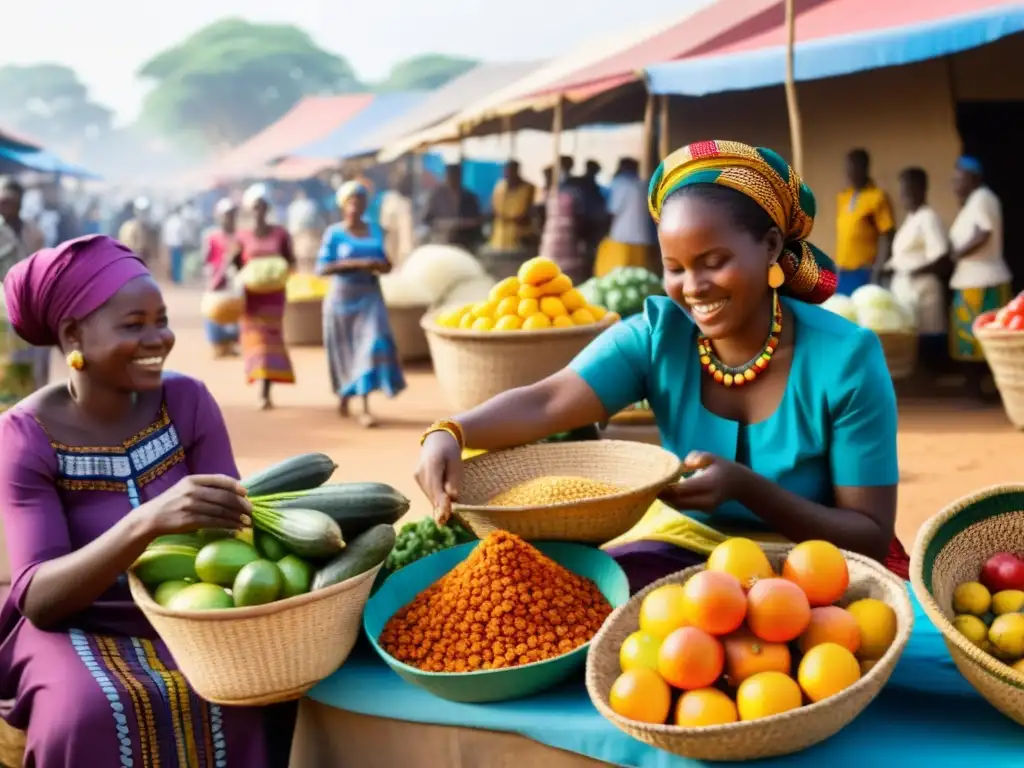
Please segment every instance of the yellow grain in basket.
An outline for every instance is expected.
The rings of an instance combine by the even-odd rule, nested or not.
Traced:
[[[622,490],[617,486],[588,478],[569,476],[544,476],[524,482],[502,492],[490,500],[489,506],[509,507],[530,506],[541,506],[587,500],[612,495]]]

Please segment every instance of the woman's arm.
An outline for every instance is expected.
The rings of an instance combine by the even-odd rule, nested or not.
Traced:
[[[970,239],[961,247],[953,250],[951,256],[954,261],[958,261],[971,256],[983,248],[989,241],[992,235],[991,231],[986,231],[980,227],[976,227],[974,232]]]
[[[840,548],[860,553],[883,562],[893,538],[897,499],[897,486],[855,487],[836,487],[835,492],[835,507],[825,506],[799,496],[745,467],[741,467],[735,490],[735,499],[760,517],[773,530],[794,542],[816,539],[828,540]]]
[[[0,462],[0,501],[12,573],[11,598],[22,613],[36,626],[45,629],[90,606],[128,569],[152,538],[142,516],[127,516],[102,535],[83,547],[73,551],[65,515],[55,484],[54,469],[33,447],[39,436],[32,433],[39,428],[27,416],[11,414],[0,422],[0,443],[19,459]]]
[[[281,227],[280,229],[281,245],[281,255],[293,270],[296,266],[296,260],[292,244],[292,240],[290,235],[285,228]]]
[[[650,362],[650,328],[643,314],[615,324],[595,339],[563,370],[535,384],[507,391],[455,418],[462,428],[466,447],[493,450],[532,443],[551,435],[604,421],[631,403],[644,399],[647,395],[646,381]]]

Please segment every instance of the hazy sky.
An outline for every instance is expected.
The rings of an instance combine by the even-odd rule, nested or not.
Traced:
[[[124,119],[135,115],[146,87],[133,77],[138,66],[157,51],[175,43],[203,25],[225,16],[238,15],[256,21],[291,22],[308,30],[319,44],[346,57],[362,78],[379,78],[401,58],[425,52],[450,53],[497,61],[527,60],[554,56],[583,41],[663,19],[668,21],[681,15],[696,0],[645,0],[636,3],[619,0],[517,0],[500,4],[487,0],[192,0],[149,3],[125,0],[89,0],[82,2],[43,0],[12,2],[2,22],[8,31],[0,49],[0,63],[60,62],[76,69],[96,99],[116,109]]]

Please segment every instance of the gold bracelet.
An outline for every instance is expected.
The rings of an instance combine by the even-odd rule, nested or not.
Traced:
[[[445,432],[451,435],[456,441],[459,447],[460,451],[465,449],[465,445],[462,427],[456,421],[445,419],[434,422],[421,436],[419,445],[423,445],[428,436],[436,432]]]

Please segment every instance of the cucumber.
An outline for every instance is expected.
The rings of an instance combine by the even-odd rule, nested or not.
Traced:
[[[167,581],[184,580],[198,580],[196,569],[196,560],[199,549],[193,546],[163,543],[146,549],[133,564],[134,573],[148,588]]]
[[[380,524],[368,530],[350,542],[344,551],[319,570],[313,578],[312,591],[326,588],[366,572],[385,561],[395,544],[396,534],[392,525]]]
[[[328,515],[339,525],[343,539],[349,541],[378,524],[394,524],[409,510],[410,501],[388,484],[373,482],[354,482],[323,485],[304,491],[251,498],[255,505],[266,506],[281,512],[292,509],[313,509]]]
[[[277,509],[254,502],[252,518],[255,527],[276,537],[288,551],[305,558],[326,558],[337,554],[345,545],[339,525],[327,514],[313,509],[301,508]]]
[[[305,490],[319,486],[328,481],[337,468],[333,460],[321,453],[309,453],[289,458],[246,478],[242,482],[250,497]]]

